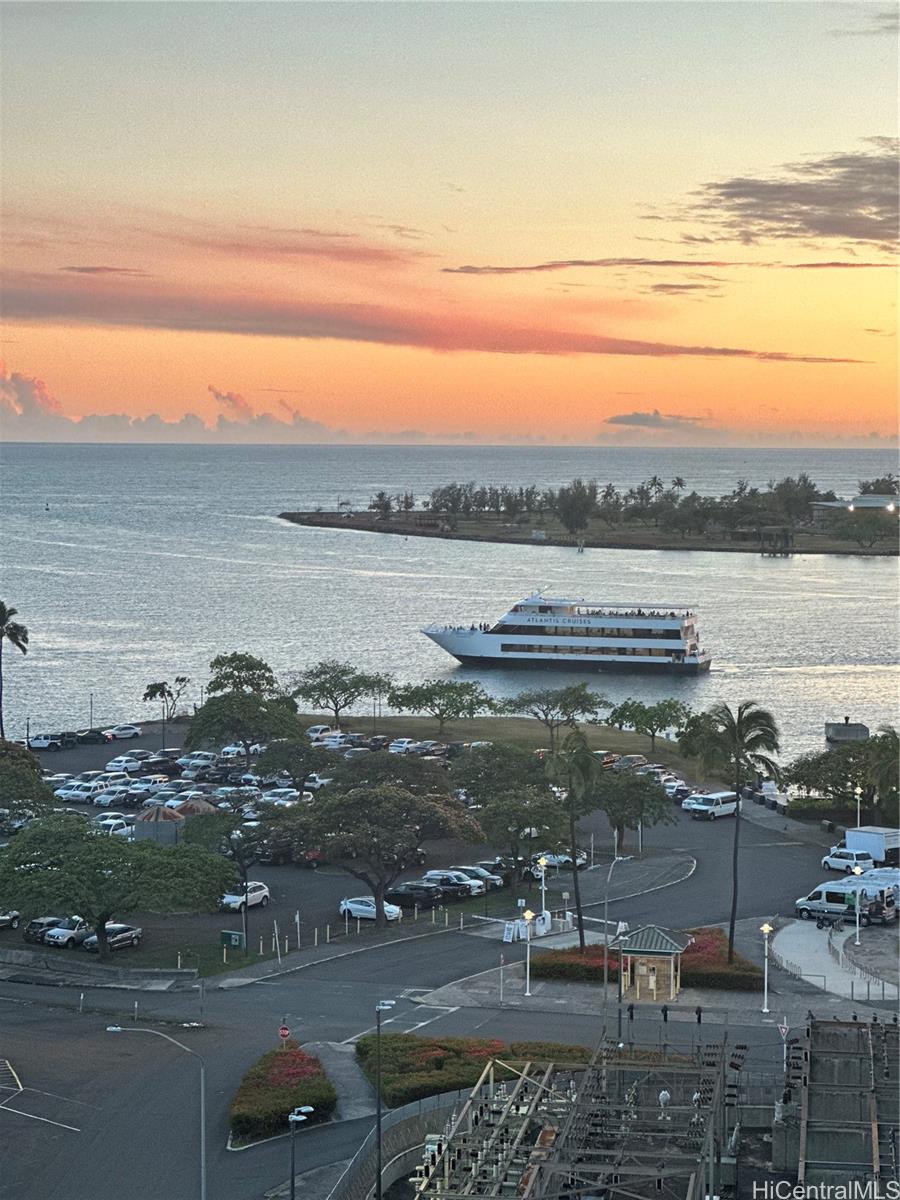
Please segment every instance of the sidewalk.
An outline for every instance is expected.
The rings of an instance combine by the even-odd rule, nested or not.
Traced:
[[[772,832],[785,833],[799,841],[828,850],[840,841],[840,836],[836,832],[826,833],[819,824],[800,821],[746,800],[742,804],[741,811],[743,819],[753,824],[767,829]]]
[[[854,941],[855,933],[833,935],[829,939],[829,931],[818,929],[814,921],[790,920],[773,936],[771,947],[772,958],[782,969],[819,987],[824,991],[851,1001],[896,1005],[898,997],[898,977],[895,964],[893,980],[887,981],[865,966],[864,942],[856,949],[855,964],[844,951],[845,943]],[[865,929],[862,936],[866,939],[873,931]]]

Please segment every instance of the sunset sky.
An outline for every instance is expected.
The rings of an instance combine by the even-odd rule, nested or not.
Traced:
[[[2,7],[3,435],[17,440],[280,441],[532,441],[594,443],[885,445],[896,434],[897,8],[880,3],[133,3],[5,3]]]

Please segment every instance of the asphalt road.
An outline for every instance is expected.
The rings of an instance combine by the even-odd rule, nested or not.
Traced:
[[[160,1200],[192,1200],[197,1194],[198,1069],[195,1060],[153,1036],[135,1033],[109,1034],[104,1030],[112,1018],[92,1011],[83,1014],[52,1007],[54,997],[39,989],[5,984],[0,995],[0,1057],[9,1059],[27,1090],[0,1103],[0,1195],[5,1200]],[[398,1002],[385,1028],[518,1039],[529,1038],[593,1045],[600,1031],[597,1017],[475,1009],[430,1009],[414,1003],[408,992],[435,986],[496,963],[497,945],[482,939],[451,933],[426,936],[415,942],[343,957],[248,987],[208,994],[206,1029],[182,1029],[176,1024],[158,1025],[205,1057],[208,1074],[210,1200],[254,1200],[286,1177],[287,1143],[283,1140],[238,1153],[226,1151],[227,1106],[238,1076],[256,1056],[275,1044],[277,1025],[284,1019],[299,1040],[345,1040],[371,1029],[374,1004],[382,998]],[[350,1157],[371,1123],[361,1121],[305,1130],[300,1144],[301,1162],[308,1168]],[[740,1039],[750,1044],[753,1070],[774,1070],[781,1050],[776,1029],[755,1023],[740,1028]],[[636,1021],[630,1031],[637,1041],[658,1044],[663,1034],[658,1018]],[[668,1044],[689,1046],[698,1030],[690,1023],[665,1027]],[[122,1005],[121,993],[91,994],[88,1004]],[[185,1015],[188,998],[173,997],[170,1021]],[[707,1025],[702,1036],[714,1038],[716,1031]]]
[[[592,1045],[599,1035],[599,1017],[487,1009],[427,1009],[411,997],[497,964],[499,944],[482,938],[425,928],[413,938],[380,949],[337,943],[330,960],[296,968],[247,986],[219,990],[213,980],[201,1003],[199,992],[167,994],[86,989],[84,1013],[77,1013],[78,993],[71,990],[0,982],[0,1058],[10,1061],[26,1091],[20,1092],[0,1068],[0,1200],[191,1200],[198,1195],[197,1061],[149,1034],[106,1034],[106,1024],[127,1020],[137,998],[140,1023],[153,1022],[204,1056],[207,1064],[210,1200],[256,1200],[287,1176],[287,1141],[281,1140],[240,1153],[226,1152],[228,1103],[241,1074],[257,1056],[275,1044],[278,1025],[284,1020],[300,1042],[349,1039],[371,1028],[376,1001],[397,1000],[388,1028],[512,1038],[540,1038]],[[610,913],[634,926],[650,921],[680,928],[728,919],[733,822],[697,823],[678,812],[674,823],[647,831],[646,849],[684,849],[698,860],[690,879],[657,893],[611,902]],[[821,880],[820,850],[743,822],[739,917],[755,919],[790,913],[795,899]],[[288,867],[258,869],[275,894],[265,920],[300,909],[308,922],[333,916],[339,896],[359,890],[343,873],[312,873]],[[364,1121],[304,1130],[299,1145],[302,1164],[310,1168],[350,1157],[369,1126]],[[49,767],[75,771],[97,767],[127,747],[161,744],[155,732],[149,739],[42,755]],[[781,1056],[777,1030],[754,1019],[740,1030],[756,1070],[772,1070]],[[585,824],[585,844],[593,831],[598,849],[609,855],[609,831],[599,815]],[[636,1021],[631,1031],[637,1041],[659,1042],[659,1017]],[[696,1027],[686,1024],[666,1027],[672,1043],[689,1044]],[[521,957],[521,946],[506,947],[507,961]],[[221,914],[198,918],[222,929]],[[204,1028],[182,1028],[180,1023],[202,1020]],[[5,931],[0,938],[19,943],[20,935]],[[600,900],[587,911],[600,916]]]

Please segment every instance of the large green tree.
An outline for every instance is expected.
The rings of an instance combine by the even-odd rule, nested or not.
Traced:
[[[421,795],[391,784],[380,784],[373,787],[361,787],[339,792],[326,789],[306,811],[310,842],[345,871],[366,885],[375,899],[377,926],[385,925],[384,892],[415,860],[422,841],[437,838],[460,838],[476,842],[481,835],[479,828],[460,802],[443,795]]]
[[[657,736],[668,729],[681,729],[690,715],[689,706],[673,698],[666,698],[652,705],[648,705],[632,700],[631,723],[636,731],[650,737],[651,751],[655,751]]]
[[[417,756],[392,754],[386,751],[379,751],[354,759],[329,762],[327,772],[334,779],[333,790],[341,791],[385,785],[398,787],[417,794],[449,795],[451,790],[450,776],[444,767],[436,763],[426,762]]]
[[[370,674],[358,671],[352,664],[328,658],[319,662],[294,677],[291,693],[293,697],[301,699],[317,710],[325,710],[332,713],[335,727],[341,728],[341,715],[364,697],[372,695],[374,690],[380,686],[378,679]]]
[[[595,482],[584,483],[581,479],[574,479],[571,484],[560,487],[556,492],[555,503],[556,515],[563,526],[572,536],[586,529],[591,518],[596,512],[598,490]]]
[[[740,833],[742,822],[740,798],[743,786],[754,781],[760,772],[777,781],[781,770],[773,758],[780,750],[778,726],[772,713],[752,701],[745,701],[734,710],[727,704],[716,705],[708,711],[709,720],[706,726],[705,744],[701,744],[694,733],[692,746],[705,763],[718,767],[729,781],[739,800],[736,810],[732,854],[732,892],[729,925],[728,961],[732,963],[734,956],[734,937],[737,913]]]
[[[494,745],[474,748],[452,760],[450,778],[454,787],[464,791],[473,803],[487,806],[495,798],[516,790],[533,787],[546,791],[548,787],[542,763],[538,756],[525,748],[503,743],[495,743]]]
[[[575,729],[580,718],[595,717],[603,707],[609,707],[609,702],[602,695],[590,691],[584,682],[557,689],[543,688],[522,691],[503,703],[502,707],[505,712],[533,717],[547,729],[551,752],[557,748],[560,730],[564,728]]]
[[[419,684],[408,684],[393,688],[388,695],[388,704],[400,711],[429,714],[438,722],[438,736],[442,736],[446,723],[466,718],[474,718],[477,714],[493,707],[493,702],[480,686],[473,682],[465,682],[442,679],[428,679]]]
[[[43,781],[41,764],[35,755],[25,747],[5,740],[0,740],[0,807],[7,809],[13,817],[27,811],[37,813],[54,799],[50,789]]]
[[[296,739],[298,732],[297,718],[290,705],[282,698],[267,698],[256,693],[235,692],[211,697],[191,719],[185,743],[186,748],[193,749],[230,742],[239,744],[244,748],[245,762],[249,766],[252,746],[277,738]]]
[[[324,751],[314,749],[307,738],[295,736],[287,740],[280,740],[267,747],[257,760],[256,771],[262,777],[281,774],[289,776],[294,787],[302,791],[306,779],[314,772],[320,772],[324,769],[326,774],[330,774],[330,761],[323,761]]]
[[[623,850],[627,831],[662,823],[667,824],[675,822],[673,807],[662,786],[653,777],[636,775],[632,772],[602,771],[597,786],[598,806],[604,811],[616,835],[616,844],[619,854]]]
[[[533,850],[552,850],[566,844],[570,832],[566,806],[559,795],[545,786],[530,784],[505,791],[492,792],[477,813],[479,825],[490,844],[508,852],[516,865],[517,878],[521,878]]]
[[[162,847],[151,841],[130,842],[96,832],[75,816],[58,815],[44,818],[17,837],[0,857],[0,895],[13,899],[19,908],[30,914],[46,911],[78,914],[96,930],[101,960],[109,955],[105,926],[109,921],[125,919],[142,912],[171,913],[211,911],[234,880],[234,867],[223,857],[189,845]]]
[[[275,696],[278,691],[276,677],[271,667],[264,660],[245,652],[232,652],[218,655],[209,664],[211,675],[207,688],[207,693],[212,696],[233,693],[253,693],[265,696]]]
[[[199,847],[212,854],[221,854],[233,865],[239,880],[239,891],[246,895],[251,868],[258,863],[268,835],[269,821],[264,819],[248,825],[238,807],[230,810],[222,810],[192,817],[187,820],[183,835],[182,844]],[[249,911],[245,905],[241,910],[244,938],[244,954],[249,953],[250,939],[249,932]]]
[[[0,601],[0,738],[5,737],[3,718],[3,654],[4,642],[8,641],[12,647],[16,648],[23,654],[27,654],[29,635],[27,628],[15,619],[18,614],[15,608],[7,606],[5,602]]]

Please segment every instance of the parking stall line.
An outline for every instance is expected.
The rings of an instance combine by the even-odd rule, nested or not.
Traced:
[[[29,1119],[48,1124],[74,1132],[81,1133],[81,1128],[72,1126],[66,1124],[10,1107],[9,1103],[5,1101],[0,1101],[0,1110],[23,1116]]]
[[[9,1090],[17,1093],[24,1090],[20,1079],[9,1061],[5,1059],[0,1059],[0,1089],[5,1090]],[[11,1086],[8,1080],[12,1080],[15,1086]]]

